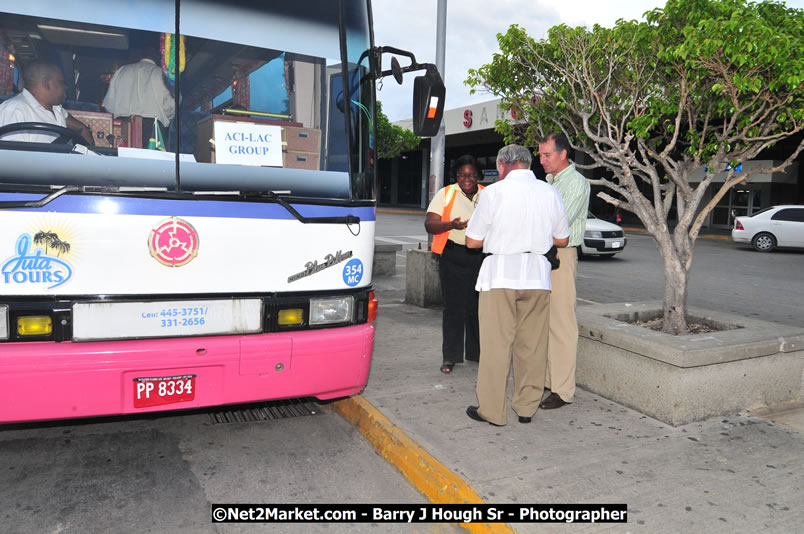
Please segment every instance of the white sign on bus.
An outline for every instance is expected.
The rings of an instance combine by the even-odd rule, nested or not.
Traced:
[[[281,126],[238,122],[230,122],[220,121],[215,123],[215,139],[216,163],[282,167],[282,151]]]

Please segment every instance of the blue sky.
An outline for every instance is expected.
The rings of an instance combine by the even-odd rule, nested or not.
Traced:
[[[472,0],[447,0],[447,24],[445,81],[447,88],[446,108],[450,109],[490,99],[488,94],[469,95],[470,88],[464,85],[468,69],[475,68],[489,62],[497,48],[496,35],[515,23],[523,27],[535,38],[545,37],[548,29],[557,24],[586,25],[599,24],[611,27],[619,18],[641,20],[644,12],[665,5],[665,0]],[[372,0],[376,45],[397,47],[413,52],[419,62],[435,62],[437,0]],[[410,118],[412,106],[412,90],[414,73],[405,74],[404,84],[399,87],[391,77],[386,78],[377,94],[385,112],[392,121]],[[786,5],[804,10],[804,0],[786,0]],[[385,59],[384,68],[389,68],[391,59]]]

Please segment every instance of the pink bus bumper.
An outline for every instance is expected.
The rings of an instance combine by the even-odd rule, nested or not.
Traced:
[[[250,335],[126,341],[73,343],[33,342],[0,344],[0,422],[29,421],[195,408],[232,403],[310,396],[323,400],[360,393],[367,382],[373,348],[374,328],[370,323],[334,329]],[[141,379],[194,376],[192,399],[139,408],[135,407],[135,397],[142,395]]]

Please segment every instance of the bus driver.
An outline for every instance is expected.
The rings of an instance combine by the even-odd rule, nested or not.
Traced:
[[[25,66],[23,70],[24,89],[21,93],[0,105],[0,127],[15,123],[30,122],[42,122],[68,128],[80,134],[91,145],[95,144],[89,127],[76,119],[63,108],[66,95],[64,77],[60,69],[53,63],[35,61]],[[4,135],[1,140],[50,143],[60,136],[54,132],[20,131]]]

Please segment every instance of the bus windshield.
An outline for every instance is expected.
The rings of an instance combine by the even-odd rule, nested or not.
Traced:
[[[0,191],[35,191],[59,186],[137,188],[183,194],[202,192],[281,192],[289,197],[370,201],[374,200],[373,78],[369,51],[372,47],[367,0],[283,2],[183,0],[179,3],[150,0],[134,2],[84,1],[78,9],[73,3],[50,0],[30,0],[0,7],[0,146],[4,163],[0,168]],[[63,75],[63,99],[51,82],[45,93],[52,101],[42,104],[40,82],[43,65],[51,65]],[[25,100],[34,107],[43,104],[36,113],[19,111]]]

